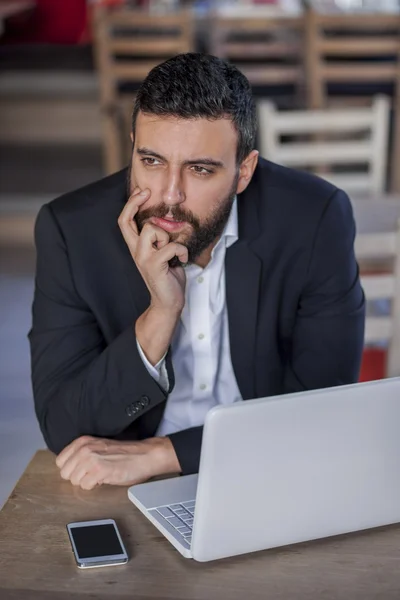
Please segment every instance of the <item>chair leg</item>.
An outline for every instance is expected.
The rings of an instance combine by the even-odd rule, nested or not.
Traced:
[[[390,169],[391,175],[390,189],[392,193],[400,194],[400,99],[398,99],[395,107],[394,114],[394,127],[392,148]]]
[[[125,166],[122,156],[121,139],[117,115],[111,114],[108,110],[107,113],[103,114],[102,124],[103,130],[103,161],[105,173],[108,175],[113,173],[121,169]]]
[[[124,164],[128,164],[131,158],[132,150],[132,144],[130,135],[132,130],[132,115],[135,98],[135,94],[126,99],[125,101],[121,102],[119,107],[120,111],[121,136],[122,146],[122,160],[126,163]]]

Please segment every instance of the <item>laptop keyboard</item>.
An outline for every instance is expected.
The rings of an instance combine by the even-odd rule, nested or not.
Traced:
[[[191,544],[192,531],[195,506],[195,500],[189,501],[180,503],[156,508],[157,512],[182,536],[189,545]]]

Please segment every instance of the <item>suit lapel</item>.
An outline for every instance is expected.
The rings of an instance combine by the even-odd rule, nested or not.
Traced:
[[[247,399],[255,397],[255,380],[254,359],[257,319],[259,289],[261,269],[261,261],[249,248],[246,244],[239,241],[227,250],[225,265],[226,277],[226,292],[229,328],[230,344],[232,364],[240,391],[243,398]]]
[[[250,399],[255,397],[255,347],[259,294],[262,266],[262,262],[252,249],[251,243],[258,235],[260,229],[256,206],[255,188],[251,184],[252,192],[247,190],[238,197],[239,240],[227,249],[225,261],[226,293],[232,366],[234,370],[237,382],[243,399]]]
[[[114,238],[117,250],[118,260],[118,264],[121,264],[122,268],[130,294],[130,298],[137,310],[137,314],[141,315],[148,307],[150,303],[150,294],[146,285],[138,270],[127,245],[124,239],[118,224],[117,219],[124,206],[127,201],[126,188],[126,171],[124,171],[124,178],[116,198],[117,214],[114,225]]]

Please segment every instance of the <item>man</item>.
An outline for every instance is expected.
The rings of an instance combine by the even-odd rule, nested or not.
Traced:
[[[354,224],[348,196],[324,180],[266,162],[254,148],[256,129],[255,109],[247,79],[233,66],[209,55],[182,54],[153,69],[138,92],[133,114],[131,167],[42,207],[36,225],[37,269],[32,328],[30,334],[33,386],[37,416],[48,447],[55,452],[62,477],[87,490],[102,483],[129,485],[163,474],[197,472],[199,461],[203,424],[207,411],[216,404],[356,382],[363,345],[364,300],[353,250]]]

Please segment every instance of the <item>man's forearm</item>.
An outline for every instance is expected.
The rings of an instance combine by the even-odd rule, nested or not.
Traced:
[[[158,363],[168,350],[175,329],[180,317],[180,313],[174,313],[150,307],[137,319],[135,326],[135,331],[136,337],[146,357],[153,366]]]
[[[92,435],[104,437],[113,437],[127,428],[133,421],[165,400],[166,394],[148,373],[138,352],[133,327],[131,326],[108,345],[101,353],[97,354],[97,347],[93,350],[91,355],[82,353],[82,369],[75,374],[69,373],[66,365],[65,372],[59,375],[59,386],[54,384],[39,367],[35,369],[33,378],[36,410],[41,428],[46,442],[50,449],[58,454],[66,445],[82,435]],[[61,357],[63,347],[59,345]],[[86,367],[84,360],[91,363]],[[76,360],[74,366],[76,370]]]

